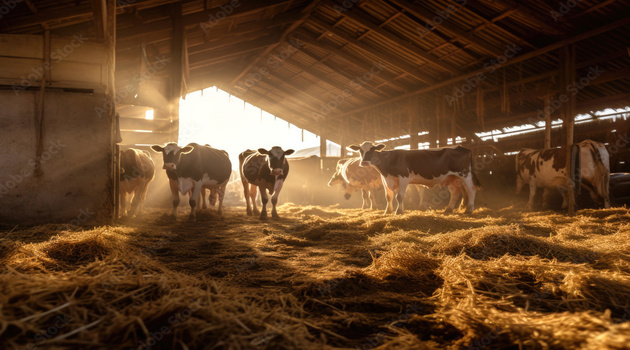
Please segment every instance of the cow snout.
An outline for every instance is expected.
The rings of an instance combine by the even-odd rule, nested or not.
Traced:
[[[366,161],[362,161],[360,164],[360,166],[365,167],[372,165],[369,163],[371,162]]]
[[[283,169],[279,168],[277,168],[272,170],[272,175],[274,176],[278,176],[283,175]]]
[[[351,198],[351,194],[347,193],[345,195],[344,193],[344,197],[347,201],[348,200]]]
[[[170,170],[176,170],[176,165],[173,163],[166,163],[163,165],[163,169]]]

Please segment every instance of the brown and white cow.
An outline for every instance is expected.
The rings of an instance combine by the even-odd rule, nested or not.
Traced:
[[[548,197],[552,188],[560,191],[563,197],[562,209],[567,208],[569,181],[565,168],[567,159],[567,153],[565,148],[539,149],[523,149],[516,155],[516,170],[517,174],[516,187],[516,193],[519,194],[523,186],[528,185],[530,189],[529,200],[527,204],[528,209],[532,211],[533,203],[537,188],[544,188],[543,201],[543,207],[547,207]],[[608,152],[603,144],[590,140],[579,142],[581,186],[589,190],[592,200],[606,208],[610,208],[609,189],[609,177],[610,169]]]
[[[295,152],[291,149],[285,151],[280,147],[275,146],[268,150],[259,147],[258,151],[246,150],[239,155],[239,166],[242,184],[247,207],[247,215],[258,215],[258,210],[256,204],[256,187],[259,188],[262,204],[262,209],[260,212],[260,219],[265,219],[267,215],[266,205],[268,201],[267,190],[272,196],[272,218],[279,219],[276,209],[279,194],[288,175],[289,171],[289,164],[285,157]]]
[[[421,150],[394,150],[382,151],[386,146],[382,144],[376,145],[366,140],[360,146],[352,145],[347,149],[360,153],[361,161],[361,166],[374,166],[380,174],[386,191],[387,205],[385,214],[393,212],[393,198],[396,193],[397,205],[396,214],[403,214],[403,204],[405,191],[409,184],[418,184],[430,187],[437,185],[448,186],[450,193],[450,200],[445,212],[452,212],[459,199],[460,191],[464,196],[464,203],[466,207],[466,213],[472,213],[474,209],[474,203],[476,190],[479,186],[478,181],[472,170],[472,152],[468,149],[461,147]],[[457,185],[461,182],[461,188]]]
[[[331,187],[336,184],[340,184],[345,192],[344,199],[350,199],[353,191],[361,190],[363,199],[362,209],[378,209],[375,198],[375,192],[384,185],[379,172],[373,167],[360,167],[361,160],[359,157],[353,158],[340,159],[337,164],[335,172],[328,183],[328,186]]]
[[[154,178],[155,172],[155,165],[147,151],[130,148],[120,153],[120,180],[119,185],[120,213],[122,217],[128,215],[133,216],[141,214],[149,185]]]
[[[164,146],[155,145],[150,148],[156,152],[162,152],[164,165],[169,180],[173,201],[173,208],[172,215],[176,217],[178,206],[180,202],[179,191],[184,195],[189,195],[189,203],[191,207],[190,219],[196,219],[196,208],[203,188],[216,189],[218,197],[218,212],[222,215],[223,202],[225,191],[225,187],[230,177],[232,166],[226,151],[193,143],[181,148],[176,143],[169,143]]]

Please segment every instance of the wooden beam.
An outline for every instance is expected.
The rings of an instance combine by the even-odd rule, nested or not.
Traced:
[[[468,33],[455,25],[447,18],[442,21],[444,22],[434,27],[436,30],[441,31],[454,36],[458,40],[462,40],[468,42],[476,47],[493,56],[499,56],[503,54],[503,50],[499,49],[476,37],[472,33]],[[421,19],[426,22],[430,22],[437,15],[433,12],[424,8],[402,0],[389,0],[393,3],[402,8],[409,13]]]
[[[232,85],[236,85],[239,80],[248,73],[250,69],[254,67],[262,58],[268,54],[285,40],[289,34],[303,23],[309,17],[311,13],[317,6],[320,0],[313,0],[302,12],[302,17],[301,17],[290,25],[283,33],[279,41],[274,45],[268,47],[262,52],[255,57],[247,66],[247,67],[232,80]]]
[[[105,25],[106,21],[106,7],[105,0],[91,0],[95,31],[98,40],[103,40],[105,37],[106,29]]]
[[[418,56],[429,64],[451,73],[460,73],[459,69],[451,65],[428,53],[428,52],[412,42],[401,38],[382,28],[382,25],[376,25],[365,18],[365,14],[361,13],[353,8],[351,8],[346,11],[341,13],[342,16],[348,18],[366,28],[370,31],[378,35],[387,39],[395,44],[399,47],[404,49]],[[330,6],[330,0],[326,4]]]
[[[563,123],[563,127],[565,131],[566,139],[565,145],[566,155],[566,165],[565,169],[568,179],[568,215],[573,216],[575,213],[575,188],[581,185],[575,183],[574,172],[572,165],[573,156],[572,152],[574,140],[574,129],[576,105],[576,95],[570,93],[565,95],[568,100],[564,102],[560,109],[562,114]],[[567,87],[575,82],[575,45],[567,45],[562,48],[559,62],[560,64],[560,82],[559,91],[565,91]]]
[[[299,50],[305,55],[317,61],[316,65],[321,65],[326,67],[336,74],[343,77],[348,80],[348,86],[353,88],[359,84],[354,84],[357,77],[346,71],[332,65],[326,62],[327,58],[333,54],[328,55],[323,58],[319,58],[315,56],[311,53],[307,51],[300,47]],[[387,96],[384,92],[379,90],[371,85],[370,82],[365,82],[365,84],[359,86],[378,96]],[[322,77],[322,74],[317,74],[317,77]],[[293,61],[290,62],[293,64]]]
[[[544,98],[544,110],[543,108],[545,119],[544,148],[547,149],[551,148],[551,122],[552,124],[551,115],[550,100],[553,95],[548,94]]]
[[[574,36],[570,38],[556,42],[545,47],[514,57],[503,64],[495,67],[497,69],[506,67],[549,52],[557,49],[589,38],[609,31],[630,24],[630,16],[617,21],[588,31]],[[379,102],[333,116],[330,116],[328,119],[341,117],[357,113],[390,103],[402,100],[415,95],[421,94],[435,90],[441,87],[447,86],[452,84],[480,74],[486,74],[488,68],[481,68],[479,69],[441,82],[428,87],[422,88],[393,97],[387,100]]]
[[[372,65],[366,63],[359,58],[344,52],[331,45],[323,43],[301,33],[297,33],[293,35],[298,39],[309,45],[311,45],[333,54],[338,57],[341,58],[351,65],[360,69],[364,72],[369,72],[374,69],[376,62]],[[398,90],[407,91],[406,87],[403,87],[396,81],[398,77],[384,70],[377,75],[374,75],[374,79],[384,83]]]
[[[419,80],[428,84],[434,84],[436,81],[432,78],[427,76],[419,69],[415,66],[408,63],[400,59],[389,53],[387,53],[375,47],[371,47],[361,42],[357,39],[333,27],[322,20],[311,18],[309,22],[314,24],[322,29],[326,32],[330,33],[342,39],[352,46],[369,55],[372,55],[392,66],[396,67],[405,73]]]
[[[172,5],[171,13],[173,24],[172,23],[173,33],[171,43],[171,55],[172,57],[170,86],[168,100],[172,124],[171,138],[177,141],[179,134],[179,100],[182,94],[182,87],[184,83],[183,75],[184,43],[185,45],[184,33],[184,29],[182,21],[182,6],[180,2]]]

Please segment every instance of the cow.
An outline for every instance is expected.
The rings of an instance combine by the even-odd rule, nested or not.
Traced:
[[[267,190],[272,196],[272,218],[279,219],[276,209],[279,194],[288,175],[289,171],[289,164],[285,157],[295,152],[291,149],[284,151],[281,147],[275,146],[268,150],[261,148],[255,151],[249,149],[239,154],[239,166],[244,195],[246,200],[247,211],[247,215],[258,215],[258,210],[256,204],[256,187],[259,188],[262,204],[262,209],[260,212],[260,219],[265,219],[267,215],[266,205],[268,201]]]
[[[164,146],[156,145],[151,146],[152,150],[163,154],[164,165],[169,181],[173,202],[172,216],[176,218],[178,206],[180,202],[179,191],[184,195],[189,195],[189,203],[192,209],[188,218],[195,221],[197,205],[203,188],[217,191],[218,201],[218,213],[223,214],[223,200],[225,193],[225,187],[230,177],[232,165],[226,152],[207,146],[191,143],[184,147],[180,147],[175,143],[169,143]],[[212,191],[211,193],[211,204],[212,202]]]
[[[375,198],[375,192],[383,186],[380,174],[374,167],[360,167],[361,158],[357,157],[353,158],[340,159],[337,164],[335,172],[328,183],[328,186],[331,187],[336,184],[340,184],[345,192],[344,199],[350,199],[353,191],[361,190],[363,199],[362,209],[378,209]]]
[[[474,203],[476,191],[480,186],[478,181],[472,170],[472,151],[460,146],[449,148],[418,150],[393,150],[383,151],[386,145],[380,144],[376,145],[369,141],[365,141],[360,146],[354,145],[348,146],[348,150],[360,153],[361,167],[374,166],[380,174],[386,191],[387,204],[385,214],[391,213],[393,209],[393,198],[396,193],[397,205],[396,214],[404,214],[403,202],[406,189],[409,184],[418,184],[430,187],[437,185],[448,186],[450,193],[450,201],[444,212],[451,213],[459,199],[460,191],[464,196],[464,204],[466,208],[466,213],[472,213],[474,209]]]
[[[120,213],[122,217],[128,215],[133,216],[141,215],[149,184],[154,179],[155,171],[155,165],[148,152],[132,148],[130,148],[121,152],[120,157],[120,170],[119,193]],[[129,194],[129,203],[127,198]]]
[[[566,148],[537,149],[521,149],[516,157],[516,194],[518,195],[525,185],[529,185],[530,191],[527,206],[529,210],[533,209],[534,199],[537,188],[544,187],[543,198],[543,207],[547,207],[549,194],[551,189],[558,189],[563,197],[562,209],[566,209],[568,205],[569,178],[565,169],[567,158]],[[606,208],[610,208],[609,187],[609,179],[610,169],[608,152],[603,144],[590,140],[585,140],[577,144],[580,155],[580,170],[581,180],[580,185],[588,190],[593,201]]]

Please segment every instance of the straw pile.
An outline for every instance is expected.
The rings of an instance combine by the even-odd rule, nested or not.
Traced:
[[[630,343],[630,213],[628,209],[582,210],[572,219],[556,212],[523,212],[511,208],[494,211],[486,208],[469,215],[413,211],[401,216],[383,216],[379,211],[286,205],[279,208],[281,221],[264,221],[243,215],[244,210],[227,210],[222,219],[209,214],[198,223],[164,221],[165,211],[156,211],[145,221],[85,230],[50,225],[0,232],[0,341],[3,349],[62,348],[155,349],[194,349],[198,348],[265,349],[355,348],[364,349],[625,349]]]

